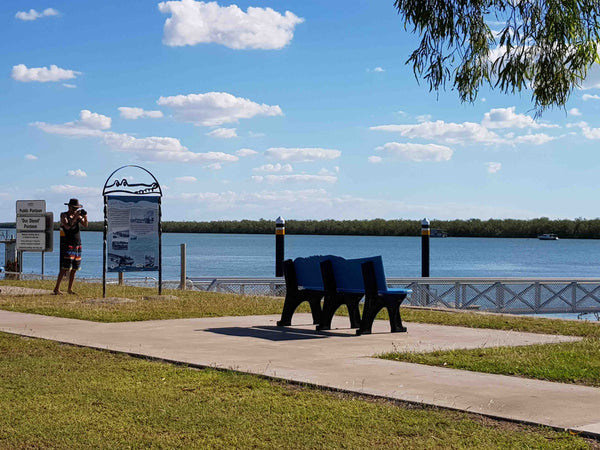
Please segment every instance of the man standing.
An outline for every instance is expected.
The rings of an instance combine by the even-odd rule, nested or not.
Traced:
[[[80,226],[87,227],[88,225],[87,213],[82,207],[77,198],[72,198],[64,205],[68,205],[68,211],[60,214],[60,270],[54,290],[55,295],[63,294],[60,290],[60,285],[65,275],[69,272],[68,293],[75,294],[72,289],[73,284],[76,272],[80,269],[82,248],[81,243],[80,230]]]

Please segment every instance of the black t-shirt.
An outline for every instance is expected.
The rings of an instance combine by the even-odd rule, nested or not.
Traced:
[[[60,234],[61,240],[66,245],[81,245],[80,225],[78,221],[74,226],[67,230],[62,224],[62,219],[61,221]],[[61,214],[61,220],[63,214],[69,214],[66,212]]]

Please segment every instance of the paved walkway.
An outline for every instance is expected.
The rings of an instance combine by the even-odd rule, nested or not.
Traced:
[[[332,325],[338,328],[329,332],[315,332],[308,314],[296,314],[294,327],[280,328],[274,325],[279,316],[252,316],[152,321],[109,324],[12,312],[0,311],[0,331],[190,364],[195,366],[224,368],[349,391],[485,414],[490,416],[582,431],[600,436],[600,389],[595,388],[382,360],[371,356],[392,350],[429,351],[434,349],[471,348],[556,342],[574,340],[568,337],[412,323],[407,323],[408,333],[390,334],[388,322],[376,321],[373,335],[355,336],[353,330],[346,329],[348,318],[336,317]]]

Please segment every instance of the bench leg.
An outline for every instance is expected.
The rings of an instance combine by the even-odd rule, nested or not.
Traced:
[[[408,330],[403,326],[400,314],[400,305],[403,300],[391,299],[383,299],[378,296],[374,298],[366,298],[361,322],[359,330],[357,330],[357,335],[368,334],[372,334],[372,325],[378,313],[385,307],[388,313],[390,324],[391,332],[405,332]]]
[[[277,322],[277,326],[291,326],[292,317],[299,305],[305,301],[308,301],[310,307],[314,325],[320,323],[322,313],[321,310],[321,301],[322,295],[315,292],[308,293],[306,292],[292,291],[286,293],[281,319]]]
[[[403,326],[400,313],[400,304],[399,302],[394,305],[387,306],[391,330],[392,333],[397,332],[405,332],[408,330]]]
[[[346,305],[349,314],[350,328],[359,328],[360,324],[360,314],[359,303],[363,295],[361,294],[338,294],[334,295],[326,295],[323,305],[323,309],[321,317],[321,321],[316,328],[317,331],[331,330],[331,323],[337,309],[342,305]]]
[[[356,333],[358,335],[371,334],[372,330],[372,326],[376,316],[383,307],[383,305],[378,301],[374,299],[370,298],[366,298],[362,317],[359,328]]]

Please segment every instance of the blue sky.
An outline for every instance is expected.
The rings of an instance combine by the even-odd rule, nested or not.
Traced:
[[[273,219],[280,215],[287,219],[438,218],[594,218],[600,216],[593,193],[600,189],[598,146],[600,135],[600,73],[593,69],[583,89],[575,91],[565,110],[553,110],[534,121],[529,91],[509,96],[483,88],[474,104],[460,104],[456,92],[429,92],[426,82],[419,84],[405,62],[418,41],[404,26],[390,1],[240,1],[236,3],[181,1],[4,0],[0,3],[1,67],[0,149],[3,161],[0,180],[0,221],[14,221],[16,199],[46,199],[48,210],[58,214],[70,197],[78,197],[94,220],[102,219],[102,188],[109,174],[125,164],[141,165],[154,174],[163,188],[163,220]],[[144,181],[143,172],[132,170],[123,174],[131,180]]]

